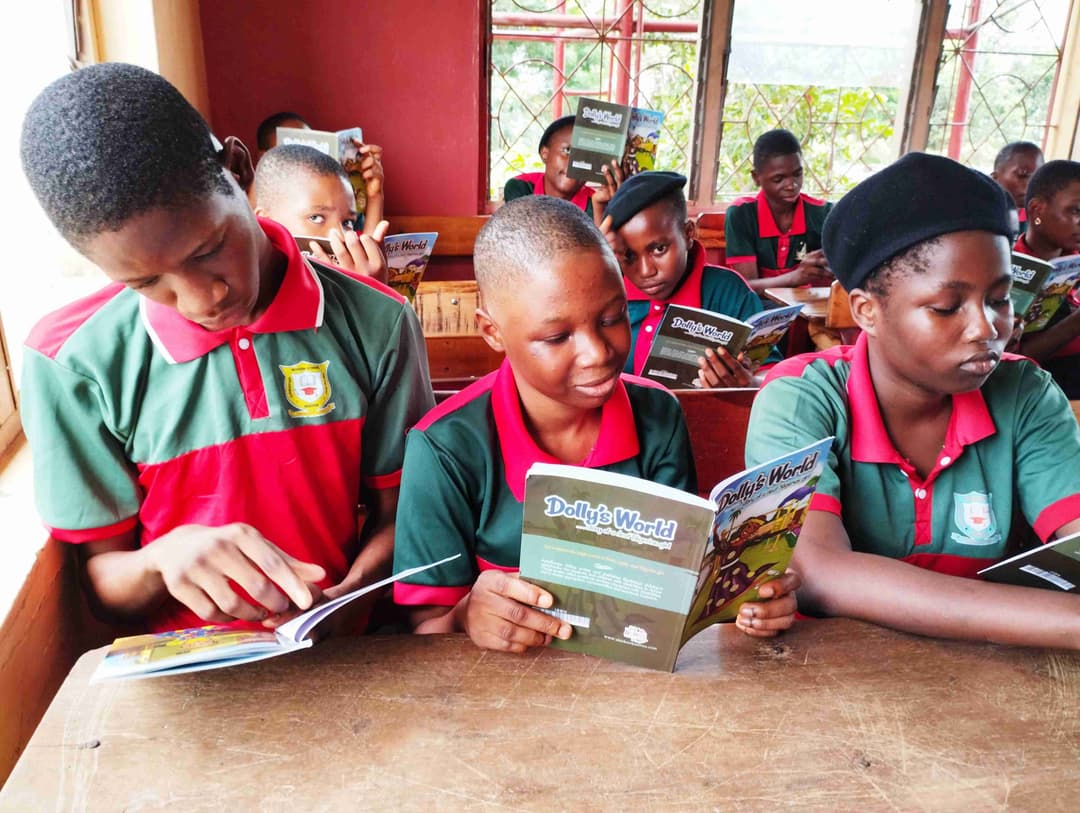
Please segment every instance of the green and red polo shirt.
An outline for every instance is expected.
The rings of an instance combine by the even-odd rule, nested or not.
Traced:
[[[763,278],[778,276],[795,267],[806,253],[821,249],[823,224],[833,204],[802,194],[796,203],[793,222],[788,232],[780,232],[762,190],[756,196],[738,199],[730,205],[725,214],[725,248],[726,260],[729,264],[757,261],[759,276]]]
[[[468,593],[481,570],[518,570],[526,473],[533,462],[562,463],[538,447],[526,426],[512,369],[505,360],[500,368],[437,406],[409,433],[396,523],[394,572],[461,553],[461,558],[394,585],[394,597],[399,604],[452,606]],[[682,412],[674,396],[656,384],[625,374],[603,409],[597,442],[581,466],[632,475],[693,492],[697,491],[688,434]]]
[[[531,195],[545,195],[545,172],[535,172],[522,174],[508,180],[504,186],[504,202]],[[592,219],[593,212],[591,199],[596,189],[583,184],[575,195],[569,202],[581,209]]]
[[[841,516],[854,550],[903,560],[931,570],[973,578],[980,569],[1016,551],[1009,548],[1011,530],[1029,525],[1044,542],[1080,513],[1080,429],[1067,401],[1050,376],[1028,359],[1008,353],[980,389],[954,395],[952,414],[939,460],[924,481],[895,448],[884,425],[870,374],[865,333],[854,344],[794,357],[773,367],[755,401],[748,426],[746,464],[757,464],[833,434],[836,438],[810,508]]]
[[[116,283],[43,319],[28,338],[22,393],[25,428],[34,452],[36,498],[40,512],[55,538],[74,543],[101,540],[136,528],[143,547],[179,525],[248,523],[290,555],[326,568],[326,587],[343,579],[356,554],[358,507],[362,489],[398,487],[406,432],[433,404],[421,328],[409,304],[384,285],[305,259],[286,229],[264,219],[261,228],[289,261],[279,291],[263,315],[251,325],[214,333]],[[153,631],[205,624],[177,601],[169,601],[148,620]]]
[[[695,239],[688,248],[686,276],[668,300],[651,300],[624,277],[632,336],[632,351],[625,364],[625,372],[640,375],[655,337],[655,333],[669,303],[699,308],[743,320],[763,310],[762,302],[749,286],[743,277],[730,269],[706,264],[706,251]],[[783,358],[775,346],[765,363],[771,364]]]

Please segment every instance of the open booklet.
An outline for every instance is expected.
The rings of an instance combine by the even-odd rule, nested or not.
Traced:
[[[1076,533],[1024,552],[980,570],[979,574],[989,581],[1008,583],[1023,586],[1062,590],[1067,592],[1080,593],[1080,533]]]
[[[626,174],[635,174],[640,171],[655,169],[657,150],[664,113],[588,98],[581,98],[578,104],[571,141],[567,176],[575,180],[604,183],[603,167],[610,167],[612,161],[618,163]]]
[[[389,286],[406,298],[410,303],[414,302],[417,289],[430,260],[439,233],[407,233],[385,236],[383,243],[383,250],[387,261]]]
[[[403,571],[378,582],[317,605],[274,630],[247,630],[215,625],[119,638],[113,642],[91,679],[91,683],[120,678],[144,678],[221,668],[278,656],[313,646],[312,633],[319,624],[341,608],[356,599],[399,580],[456,559],[460,553],[436,562]]]
[[[672,304],[667,308],[657,329],[655,338],[642,370],[642,375],[673,389],[697,388],[698,361],[708,349],[723,347],[734,356],[744,351],[753,369],[761,364],[784,335],[803,307],[799,304],[760,312],[743,321],[702,309]]]
[[[354,127],[338,131],[323,131],[300,128],[277,127],[276,131],[277,145],[296,144],[312,147],[338,160],[347,173],[352,187],[358,212],[364,212],[366,199],[365,186],[360,167],[361,158],[354,140],[363,144],[363,133],[361,127]]]
[[[759,585],[785,572],[833,439],[829,438],[737,474],[715,486],[709,500],[638,478],[572,466],[533,464],[527,476],[520,564],[520,577],[549,591],[556,601],[548,612],[573,626],[569,641],[553,640],[551,646],[668,671],[673,670],[680,647],[692,636],[713,623],[733,620],[744,602],[756,600]]]
[[[1050,269],[1043,279],[1042,285],[1027,308],[1025,316],[1026,322],[1024,334],[1044,330],[1062,308],[1068,309],[1071,294],[1080,282],[1080,255],[1070,255],[1049,260]],[[1013,276],[1015,281],[1017,274],[1017,258],[1024,257],[1026,264],[1030,266],[1043,261],[1020,254],[1013,254]]]

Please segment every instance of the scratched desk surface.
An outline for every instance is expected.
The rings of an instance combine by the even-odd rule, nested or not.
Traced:
[[[674,676],[545,649],[523,657],[480,652],[463,636],[391,637],[328,641],[310,650],[248,666],[154,680],[87,685],[102,651],[85,654],[69,676],[0,796],[2,810],[544,810],[930,810],[934,811],[1075,810],[1080,783],[1080,655],[943,642],[911,637],[848,621],[809,621],[776,642],[750,641],[729,626],[707,630],[686,646]]]

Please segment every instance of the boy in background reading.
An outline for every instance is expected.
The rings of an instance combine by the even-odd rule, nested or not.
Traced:
[[[822,614],[853,617],[918,634],[1038,646],[1080,648],[1080,597],[1055,591],[976,581],[977,571],[1015,552],[1032,530],[1043,541],[1080,531],[1080,429],[1064,396],[1049,375],[1027,359],[1002,353],[1013,328],[1009,240],[1013,227],[1004,192],[989,177],[942,157],[913,152],[859,184],[836,205],[824,229],[825,249],[841,283],[850,293],[852,313],[862,332],[856,344],[789,359],[773,367],[754,403],[747,437],[746,462],[759,463],[831,434],[836,437],[792,560],[803,579],[800,607]]]
[[[1021,235],[1025,232],[1027,221],[1026,201],[1028,185],[1033,175],[1044,163],[1043,153],[1037,144],[1025,141],[1017,141],[1008,144],[1000,150],[995,159],[991,176],[1010,196],[1016,207],[1019,220],[1019,230]]]
[[[501,207],[479,233],[473,254],[483,306],[476,314],[488,345],[507,355],[502,367],[434,408],[409,435],[398,516],[395,568],[459,552],[465,555],[430,576],[423,574],[394,586],[395,601],[408,606],[417,633],[465,631],[479,647],[517,652],[571,635],[571,627],[531,607],[551,607],[551,595],[517,577],[526,471],[535,462],[568,463],[641,477],[692,492],[696,487],[686,426],[676,399],[662,387],[621,373],[631,345],[627,306],[620,270],[604,237],[581,211],[565,202],[541,195],[514,201]],[[771,636],[793,623],[797,576],[791,571],[761,588],[767,600],[745,607],[736,623],[750,635]]]
[[[252,194],[256,215],[274,220],[287,228],[294,237],[321,237],[329,239],[333,252],[329,255],[317,242],[301,240],[302,248],[321,261],[331,263],[349,271],[374,269],[373,276],[381,282],[386,282],[387,271],[379,247],[389,224],[385,221],[365,220],[365,227],[371,229],[360,235],[353,230],[357,215],[355,199],[347,173],[337,160],[312,147],[291,144],[273,148],[264,155],[255,172]],[[368,211],[382,213],[382,172],[377,153],[369,152],[365,158],[374,164],[364,173],[368,194]]]
[[[28,340],[22,391],[24,427],[34,452],[36,502],[54,538],[77,545],[91,600],[103,610],[137,619],[152,632],[222,622],[253,625],[274,623],[281,615],[388,575],[405,432],[432,404],[421,330],[409,304],[378,283],[303,259],[290,233],[273,221],[257,219],[233,177],[220,163],[205,122],[176,89],[159,76],[136,66],[108,63],[80,69],[49,85],[32,104],[24,122],[21,145],[24,170],[47,215],[63,236],[114,281],[106,289],[42,319]],[[82,154],[74,173],[64,155]],[[359,527],[359,502],[367,508],[367,521]]]
[[[592,219],[593,215],[591,200],[595,190],[582,182],[571,178],[567,175],[571,141],[575,116],[567,115],[555,120],[544,130],[539,143],[539,154],[545,167],[544,172],[524,173],[508,180],[504,187],[504,201],[508,202],[523,197],[534,195],[546,195],[568,201],[583,211]]]
[[[726,261],[747,280],[752,289],[759,294],[769,287],[821,286],[830,284],[833,277],[821,243],[823,225],[832,205],[802,193],[803,169],[801,146],[797,138],[787,130],[777,129],[761,135],[754,144],[752,178],[760,190],[756,196],[735,201],[727,210],[725,217]]]

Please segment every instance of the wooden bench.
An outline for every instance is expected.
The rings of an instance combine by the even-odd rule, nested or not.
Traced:
[[[757,389],[720,389],[716,390],[682,390],[674,391],[686,418],[700,494],[707,497],[714,484],[744,469],[744,450],[750,411]]]
[[[491,349],[480,335],[432,335],[425,337],[429,366],[429,370],[433,386],[436,390],[460,389],[462,384],[483,376],[496,369],[501,364],[503,355]]]
[[[478,335],[478,330],[475,319],[475,312],[481,302],[476,282],[471,280],[443,281],[420,282],[414,302],[414,307],[420,320],[425,336]]]
[[[706,251],[707,262],[714,265],[726,265],[725,212],[703,212],[696,216],[696,226],[697,238]]]
[[[390,234],[396,234],[422,232],[435,232],[439,235],[432,253],[432,257],[472,257],[476,236],[488,219],[489,215],[470,215],[466,216],[395,216],[390,219]]]

